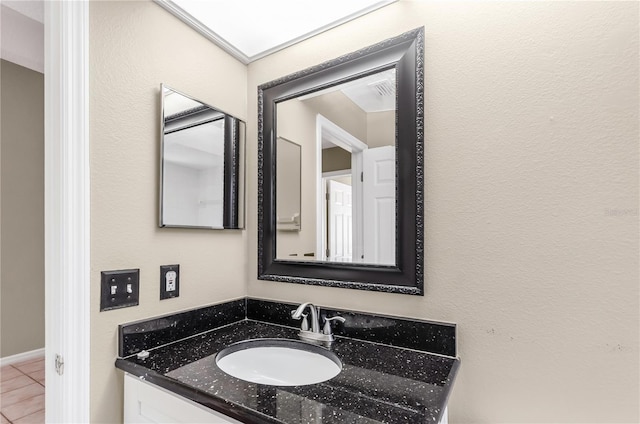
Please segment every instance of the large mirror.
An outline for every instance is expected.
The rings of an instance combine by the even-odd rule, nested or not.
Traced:
[[[160,220],[159,226],[167,227],[221,229],[240,229],[244,227],[244,172],[245,124],[240,120],[200,101],[179,92],[163,84],[161,88],[162,103],[161,132]]]
[[[423,295],[423,29],[420,28],[336,59],[259,86],[259,238],[258,279],[353,288]],[[283,199],[289,199],[293,191],[283,187],[300,187],[300,211],[293,212]],[[300,154],[282,153],[283,149],[289,150],[296,145]],[[300,223],[295,225],[283,226],[285,220]],[[299,175],[292,173],[292,169],[300,169]]]

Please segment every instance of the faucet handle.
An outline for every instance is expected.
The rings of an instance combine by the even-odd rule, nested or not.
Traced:
[[[301,330],[303,331],[307,331],[309,330],[309,326],[307,318],[308,314],[304,313],[301,314],[299,318],[295,318],[294,316],[296,312],[297,311],[293,310],[291,312],[292,318],[296,319],[300,319],[302,320],[301,325]]]
[[[309,326],[308,322],[307,317],[308,314],[302,314],[302,318],[301,329],[303,331],[309,331]]]
[[[333,316],[335,317],[328,318],[324,318],[324,324],[323,333],[326,335],[332,335],[331,321],[337,320],[343,323],[347,320],[343,317],[339,316]]]

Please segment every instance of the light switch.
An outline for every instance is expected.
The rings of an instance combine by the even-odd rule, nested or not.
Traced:
[[[100,311],[103,311],[139,305],[139,269],[128,269],[130,270],[101,271],[101,288]]]

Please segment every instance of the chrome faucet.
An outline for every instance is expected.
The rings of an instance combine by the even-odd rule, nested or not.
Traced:
[[[320,333],[319,320],[319,309],[312,304],[308,302],[300,305],[296,310],[291,313],[292,318],[297,319],[303,319],[302,327],[308,327],[308,324],[305,324],[307,317],[304,313],[305,308],[309,307],[311,314],[311,328],[313,333]],[[308,328],[305,330],[308,331]]]
[[[308,302],[302,304],[295,310],[290,313],[293,319],[302,319],[301,328],[299,334],[300,338],[312,341],[331,342],[335,340],[331,326],[331,321],[338,321],[345,322],[345,318],[338,316],[330,318],[320,316],[320,308]],[[308,307],[311,312],[311,330],[309,330],[309,325],[307,321],[308,314],[304,314],[304,310]],[[325,322],[321,331],[320,318]]]

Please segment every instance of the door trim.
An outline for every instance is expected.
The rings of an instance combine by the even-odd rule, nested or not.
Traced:
[[[45,324],[46,422],[90,422],[90,190],[89,157],[89,58],[88,54],[89,38],[89,2],[84,0],[69,2],[45,2]],[[58,353],[64,359],[64,372],[60,376],[56,371],[54,361]]]
[[[330,174],[322,172],[322,159],[323,139],[327,138],[332,144],[345,150],[352,154],[351,168],[353,189],[352,197],[353,201],[352,213],[356,222],[362,213],[362,188],[359,177],[362,170],[362,151],[369,149],[366,144],[321,114],[316,114],[316,217],[323,217],[322,221],[316,218],[316,260],[326,261],[326,241],[324,237],[326,233],[326,215],[325,204],[326,186],[324,178]],[[362,230],[359,226],[353,225],[353,258],[361,256],[362,244]]]

